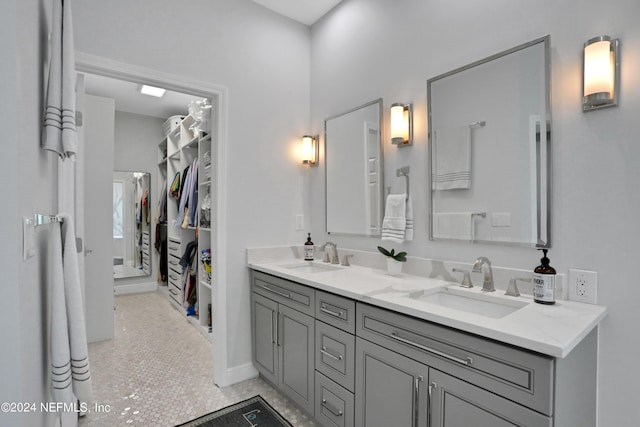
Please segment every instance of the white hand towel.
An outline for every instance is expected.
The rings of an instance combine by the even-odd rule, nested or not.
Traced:
[[[406,194],[390,194],[386,199],[385,215],[382,226],[382,241],[391,241],[397,243],[402,243],[405,239],[405,234],[407,226],[407,219],[406,215],[407,203],[407,198]]]
[[[60,223],[52,223],[51,228],[51,234],[49,252],[49,263],[50,281],[48,285],[50,292],[50,311],[49,338],[51,373],[52,394],[54,402],[60,402],[71,406],[77,402],[73,392],[71,357],[69,341],[68,319],[66,307],[65,288],[63,268],[63,254]],[[70,411],[59,411],[58,416],[58,422],[61,427],[77,426],[77,413]]]
[[[435,213],[433,219],[433,238],[453,239],[472,240],[472,221],[473,219],[472,212],[449,212],[445,213]]]
[[[62,159],[67,158],[74,160],[77,149],[77,136],[75,119],[76,111],[76,81],[75,58],[70,0],[54,0],[52,11],[53,23],[51,41],[51,56],[50,60],[44,128],[43,148],[58,153]]]
[[[406,226],[404,239],[407,241],[412,241],[414,236],[413,216],[413,212],[411,196],[406,197]]]
[[[471,187],[471,155],[470,126],[462,126],[460,127],[439,129],[434,132],[434,153],[432,181],[434,190],[467,189]]]
[[[71,370],[73,382],[73,391],[78,401],[88,403],[92,398],[92,387],[89,363],[81,284],[79,272],[76,243],[73,220],[70,215],[63,213],[56,216],[62,220],[63,246],[63,267],[70,349],[71,361]]]

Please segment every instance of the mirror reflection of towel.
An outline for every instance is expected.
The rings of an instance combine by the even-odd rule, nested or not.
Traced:
[[[472,223],[473,219],[472,212],[447,212],[445,213],[435,213],[433,219],[433,238],[464,240],[473,240],[473,232]]]
[[[464,126],[449,128],[444,128],[434,131],[433,168],[432,183],[434,190],[469,189],[471,186],[471,152],[470,127],[466,125]]]

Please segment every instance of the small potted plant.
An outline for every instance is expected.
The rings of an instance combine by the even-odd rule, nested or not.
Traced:
[[[405,251],[396,253],[394,249],[388,250],[378,245],[378,251],[387,257],[387,270],[389,275],[394,276],[400,276],[402,268],[402,263],[407,261],[406,257],[407,253]]]

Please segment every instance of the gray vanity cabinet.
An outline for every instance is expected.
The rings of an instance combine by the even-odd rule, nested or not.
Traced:
[[[252,272],[252,323],[253,357],[256,367],[264,378],[275,386],[298,405],[313,416],[314,410],[314,375],[315,319],[310,315],[314,310],[314,290],[312,289],[257,272]]]
[[[426,365],[359,338],[356,339],[355,427],[427,427],[427,385],[429,369]]]
[[[430,411],[430,427],[458,427],[463,426],[486,427],[549,427],[553,426],[552,419],[536,412],[527,409],[515,403],[447,374],[431,369],[429,379]]]
[[[278,304],[275,302],[258,294],[254,294],[252,299],[253,359],[257,368],[266,379],[275,384],[278,384],[278,348],[276,343],[275,330],[275,319],[278,314]]]

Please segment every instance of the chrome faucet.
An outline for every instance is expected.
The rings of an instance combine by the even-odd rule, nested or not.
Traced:
[[[484,276],[482,291],[491,292],[495,291],[491,266],[491,263],[489,259],[485,257],[479,257],[475,262],[472,269],[473,272],[483,272]]]
[[[333,264],[338,264],[340,263],[337,248],[337,244],[332,242],[326,242],[321,246],[321,250],[325,252],[325,254],[323,262],[327,263],[331,262]],[[330,259],[329,254],[326,249],[327,245],[333,247],[333,257],[331,258]]]

